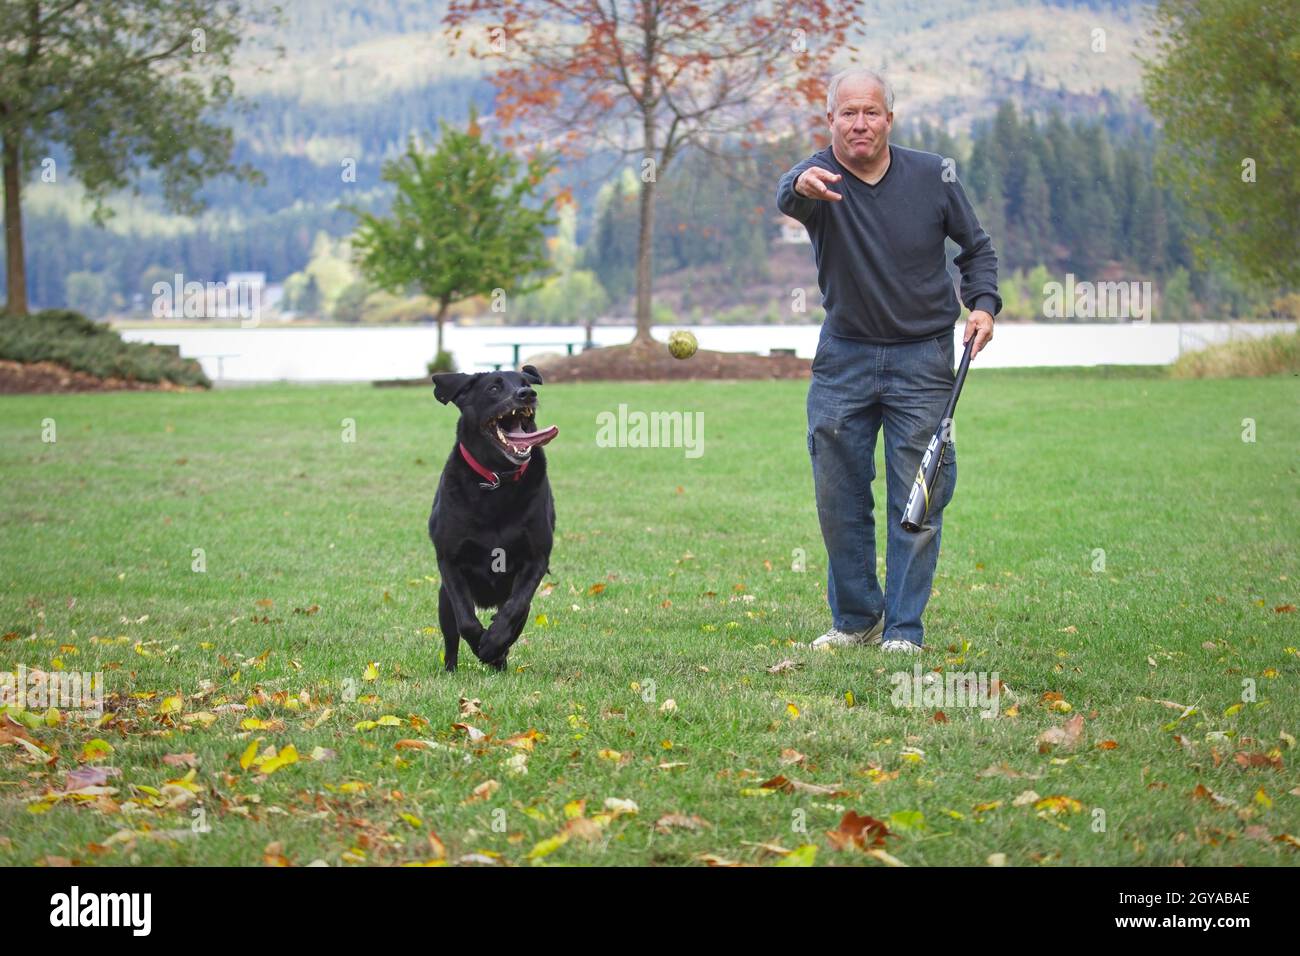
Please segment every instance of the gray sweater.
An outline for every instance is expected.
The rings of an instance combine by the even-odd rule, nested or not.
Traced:
[[[997,314],[1003,304],[997,290],[997,257],[989,236],[981,227],[959,181],[951,174],[945,179],[941,156],[890,144],[891,164],[877,185],[868,185],[839,163],[830,146],[804,160],[782,177],[777,190],[777,208],[805,225],[812,243],[826,315],[825,328],[834,335],[880,344],[920,341],[951,333],[961,311],[946,266],[945,237],[950,237],[962,248],[954,261],[961,273],[961,300],[967,307]],[[798,175],[815,164],[844,177],[828,188],[844,197],[838,201],[811,200],[793,192]]]

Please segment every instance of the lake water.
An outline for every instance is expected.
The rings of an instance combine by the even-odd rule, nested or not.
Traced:
[[[363,327],[335,328],[136,328],[122,331],[125,340],[179,345],[182,356],[198,359],[211,379],[228,382],[309,381],[359,381],[421,377],[435,350],[436,330],[433,326]],[[1127,323],[997,324],[993,341],[974,363],[982,368],[1039,366],[1128,364],[1161,365],[1174,361],[1181,353],[1223,341],[1295,330],[1295,322],[1223,323]],[[523,343],[521,358],[549,351],[564,352],[563,343],[583,343],[583,327],[449,327],[445,328],[445,343],[462,371],[479,371],[499,362],[510,368],[513,352],[510,343]],[[821,328],[817,325],[759,326],[682,326],[695,334],[704,349],[766,353],[772,349],[792,349],[801,357],[812,358]],[[626,344],[635,334],[631,326],[595,327],[592,337],[597,345]],[[960,325],[953,329],[957,355],[961,355]],[[657,338],[665,341],[671,329],[665,327],[654,330]]]

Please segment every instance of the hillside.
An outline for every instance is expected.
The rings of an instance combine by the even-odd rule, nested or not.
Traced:
[[[428,138],[440,119],[462,122],[471,102],[477,103],[490,130],[491,90],[478,61],[450,54],[440,26],[445,3],[387,0],[372,3],[284,0],[280,19],[252,27],[232,78],[249,109],[228,118],[236,132],[236,160],[251,162],[266,175],[263,187],[216,180],[204,189],[209,211],[197,218],[174,216],[160,205],[154,183],[146,179],[140,196],[124,195],[112,205],[117,214],[103,229],[92,225],[73,184],[29,184],[27,215],[30,293],[37,306],[62,306],[68,301],[67,277],[74,272],[97,277],[107,299],[124,305],[141,292],[141,276],[176,271],[209,280],[237,271],[261,271],[274,283],[305,267],[317,234],[345,235],[356,220],[343,206],[376,207],[387,200],[379,178],[382,162],[400,149],[411,134]],[[1039,0],[871,0],[856,39],[857,57],[845,50],[839,60],[876,65],[889,73],[897,90],[896,121],[900,130],[924,119],[960,138],[1006,99],[1035,114],[1052,106],[1077,117],[1131,105],[1138,88],[1143,3],[1050,3]],[[615,167],[608,156],[566,167],[554,184],[571,187],[579,203],[578,242],[588,241],[596,193]],[[1093,52],[1096,30],[1104,31],[1105,52]],[[355,165],[355,182],[340,176],[345,165]]]

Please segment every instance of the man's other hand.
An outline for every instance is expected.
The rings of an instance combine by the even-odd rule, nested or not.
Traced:
[[[963,336],[963,349],[974,333],[975,343],[972,350],[972,362],[992,338],[994,322],[992,315],[986,311],[976,310],[970,313]]]
[[[842,199],[842,195],[829,189],[828,186],[840,181],[843,177],[819,166],[812,166],[805,170],[798,178],[794,186],[794,191],[803,197],[818,200],[838,201]]]

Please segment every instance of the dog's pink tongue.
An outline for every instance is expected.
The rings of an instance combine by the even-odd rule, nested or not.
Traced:
[[[538,430],[533,432],[513,431],[505,433],[505,436],[510,443],[518,447],[526,447],[541,446],[548,443],[558,435],[558,429],[555,425],[547,428]]]

